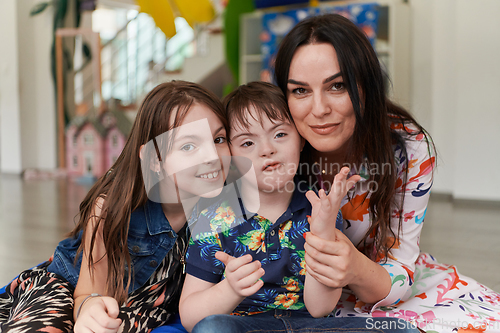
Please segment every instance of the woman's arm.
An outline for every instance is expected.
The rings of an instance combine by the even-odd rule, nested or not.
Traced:
[[[234,258],[223,252],[217,252],[216,257],[226,265],[226,278],[218,283],[214,284],[203,280],[189,274],[187,274],[183,287],[179,308],[182,325],[190,332],[196,324],[205,317],[216,314],[229,314],[239,305],[244,298],[253,294],[261,288],[264,283],[260,279],[264,274],[259,261],[252,261],[251,255],[246,255],[239,258]]]
[[[306,252],[305,259],[309,274],[326,286],[333,288],[341,288],[348,285],[360,300],[366,303],[374,303],[382,299],[387,296],[391,288],[391,279],[387,271],[380,265],[372,261],[356,249],[352,243],[341,231],[337,230],[336,234],[337,238],[335,242],[321,238],[311,233],[307,233],[305,248]]]
[[[116,332],[121,323],[121,319],[117,319],[119,312],[119,306],[117,302],[114,298],[106,296],[106,286],[108,266],[105,248],[102,236],[102,224],[96,235],[93,251],[94,265],[91,275],[91,269],[88,264],[89,251],[92,234],[97,222],[101,215],[104,199],[100,198],[96,201],[93,213],[86,228],[85,237],[82,241],[85,244],[79,278],[74,294],[74,304],[75,332],[97,331],[101,328],[105,328]],[[90,296],[95,294],[103,296],[95,297]]]
[[[399,217],[403,213],[403,220],[402,227],[399,233],[399,241],[392,248],[386,261],[382,260],[378,263],[372,261],[360,252],[345,235],[339,232],[335,243],[309,234],[305,246],[306,254],[305,259],[311,275],[326,285],[333,287],[342,287],[348,285],[359,299],[366,303],[376,303],[374,307],[395,304],[404,298],[413,278],[414,266],[419,254],[419,247],[418,243],[432,184],[432,171],[434,167],[434,156],[429,156],[427,140],[407,140],[407,152],[409,163],[407,190],[402,191],[400,181],[395,200],[400,200],[403,195],[405,199],[403,210],[399,212],[395,211],[390,222],[391,229],[398,235]],[[355,221],[360,224],[369,223],[369,215],[367,211],[362,221]],[[404,171],[401,165],[397,175],[401,178]]]

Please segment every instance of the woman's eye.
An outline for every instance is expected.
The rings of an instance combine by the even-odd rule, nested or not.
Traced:
[[[227,141],[226,137],[222,136],[218,137],[214,140],[215,145],[216,144],[221,144],[226,142]]]
[[[277,136],[274,137],[278,138],[281,138],[286,136],[288,134],[286,133],[282,132],[275,135]]]
[[[294,94],[301,95],[306,93],[306,89],[302,88],[296,88],[292,90],[293,95]]]
[[[191,151],[196,148],[193,144],[186,144],[184,145],[179,149],[185,152]]]
[[[239,146],[244,147],[249,147],[253,145],[253,142],[249,141],[245,141],[247,142],[244,142]]]
[[[335,91],[343,90],[344,88],[344,83],[342,82],[337,82],[333,83],[333,84],[331,89]]]

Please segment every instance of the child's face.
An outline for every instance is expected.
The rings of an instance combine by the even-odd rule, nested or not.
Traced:
[[[177,187],[180,199],[186,199],[194,196],[213,197],[219,194],[223,187],[228,168],[230,157],[230,152],[224,126],[216,114],[209,108],[203,104],[194,104],[187,113],[180,126],[175,129],[173,142],[169,151],[166,156],[164,166],[167,175]]]
[[[273,122],[264,115],[260,116],[251,106],[247,117],[249,124],[248,129],[238,124],[231,124],[231,151],[233,156],[239,156],[247,158],[251,161],[255,171],[259,191],[269,193],[293,188],[286,184],[292,181],[298,167],[300,158],[300,152],[303,145],[303,141],[296,129],[294,125],[288,122]],[[238,158],[235,158],[235,163],[238,169],[242,170],[244,167],[238,164]]]

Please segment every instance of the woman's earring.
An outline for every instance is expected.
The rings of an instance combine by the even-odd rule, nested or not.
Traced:
[[[157,177],[160,178],[160,171],[156,171]]]

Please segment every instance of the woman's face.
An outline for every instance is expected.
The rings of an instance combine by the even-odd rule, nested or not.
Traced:
[[[335,50],[332,45],[325,43],[311,44],[302,46],[297,49],[291,61],[287,86],[287,97],[290,110],[298,131],[315,149],[321,152],[337,154],[344,157],[354,130],[356,120],[351,100],[345,86]]]
[[[173,141],[171,147],[166,156],[164,166],[167,175],[177,187],[179,195],[181,199],[189,198],[194,196],[211,197],[218,195],[223,188],[230,159],[230,152],[223,123],[213,111],[205,105],[197,103],[190,108],[180,126],[173,131]]]

